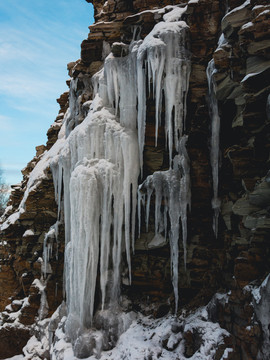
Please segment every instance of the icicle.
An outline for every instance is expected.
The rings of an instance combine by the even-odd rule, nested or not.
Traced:
[[[47,274],[51,274],[52,270],[49,262],[53,255],[53,247],[54,239],[56,242],[56,246],[58,242],[58,233],[59,221],[58,221],[53,225],[51,226],[49,230],[45,235],[43,247],[43,259],[42,274],[44,279],[48,278],[47,277]],[[58,253],[58,248],[55,255],[57,259]]]
[[[179,154],[174,157],[173,162],[173,168],[167,171],[159,171],[148,177],[140,187],[140,190],[146,192],[147,196],[145,222],[147,226],[149,220],[150,202],[152,194],[155,191],[155,233],[159,234],[164,231],[166,237],[167,229],[167,217],[169,214],[170,222],[170,228],[169,237],[171,253],[171,260],[172,280],[175,298],[175,311],[177,311],[178,305],[178,254],[179,250],[178,246],[180,229],[180,220],[181,218],[182,236],[182,240],[184,252],[184,262],[186,267],[186,253],[187,231],[187,210],[190,206],[191,202],[190,189],[189,160],[186,149],[187,136],[183,136],[180,140],[179,147]],[[161,205],[164,201],[163,216],[162,215]]]
[[[186,48],[188,25],[183,21],[160,22],[144,40],[135,41],[137,29],[134,33],[134,40],[129,47],[129,54],[123,57],[115,57],[111,54],[105,59],[104,68],[93,77],[92,84],[95,97],[90,105],[88,114],[81,124],[81,108],[78,79],[72,80],[70,91],[70,108],[65,119],[66,133],[66,140],[61,152],[51,164],[58,205],[64,214],[66,243],[65,248],[65,288],[69,315],[67,328],[77,321],[80,328],[92,324],[97,276],[99,271],[102,309],[115,307],[120,293],[120,265],[124,247],[131,281],[131,266],[130,249],[134,250],[135,230],[135,219],[139,170],[143,171],[143,155],[145,140],[146,110],[146,86],[152,87],[156,105],[156,145],[161,118],[163,95],[165,106],[165,129],[170,157],[170,170],[163,172],[155,173],[148,179],[147,196],[142,195],[139,199],[146,203],[146,221],[148,225],[151,196],[154,191],[156,197],[155,220],[155,232],[167,234],[167,218],[170,217],[170,233],[172,280],[175,294],[176,310],[178,305],[178,244],[181,218],[184,251],[186,260],[187,217],[186,212],[190,202],[188,158],[185,147],[186,139],[182,137],[185,126],[186,105],[190,68],[189,53]],[[177,153],[173,164],[173,152]]]
[[[65,284],[69,313],[78,318],[80,323],[85,326],[91,325],[93,315],[96,283],[99,262],[101,298],[102,308],[104,308],[107,300],[107,287],[109,280],[109,272],[110,256],[112,256],[113,274],[110,304],[117,303],[120,275],[119,271],[123,240],[125,240],[125,247],[131,280],[131,264],[130,257],[131,239],[134,244],[137,181],[139,173],[138,148],[136,133],[131,129],[124,128],[109,111],[104,109],[101,111],[90,112],[84,122],[76,127],[69,136],[58,160],[58,165],[64,169],[58,172],[58,176],[63,176],[64,196],[64,208],[66,231]],[[114,230],[113,245],[111,250],[111,233],[112,225]],[[121,236],[123,227],[125,228],[125,237]]]
[[[156,127],[155,131],[156,137],[155,141],[157,146],[158,128],[160,124],[160,118],[162,103],[162,89],[164,90],[165,104],[165,131],[170,157],[170,164],[172,160],[173,147],[178,148],[180,139],[183,133],[186,110],[186,98],[189,84],[190,68],[189,52],[186,47],[188,27],[186,23],[182,21],[168,23],[161,22],[157,24],[138,49],[138,60],[137,64],[138,82],[138,134],[141,169],[142,165],[144,142],[146,114],[145,106],[146,100],[146,93],[145,84],[146,78],[144,66],[145,59],[147,66],[148,85],[152,80],[153,86],[153,95],[156,101]]]
[[[142,193],[142,186],[141,184],[138,188],[137,193],[137,199],[138,197],[137,203],[138,221],[138,237],[140,237],[141,231],[141,209],[142,205],[144,208],[145,204],[145,194]]]
[[[137,79],[138,85],[137,83],[138,89],[138,116],[137,120],[138,132],[139,157],[140,164],[141,176],[143,175],[143,153],[145,141],[145,137],[146,115],[146,87],[145,83],[146,81],[145,70],[143,67],[144,62],[144,58],[138,57],[137,64]]]
[[[132,42],[133,42],[139,39],[140,37],[141,30],[141,26],[140,25],[136,25],[133,27],[133,31]]]
[[[206,71],[207,75],[208,82],[209,96],[209,104],[211,120],[211,144],[210,157],[212,169],[213,186],[213,190],[212,207],[214,211],[213,222],[213,231],[217,239],[218,233],[218,221],[220,209],[220,201],[218,197],[218,182],[219,160],[219,144],[220,122],[220,118],[218,112],[218,104],[215,91],[215,84],[214,75],[216,71],[215,66],[213,58],[209,63]]]
[[[181,217],[182,236],[184,252],[184,263],[186,268],[187,217],[187,209],[191,204],[189,166],[189,161],[186,149],[187,136],[182,136],[185,128],[186,106],[186,101],[189,83],[190,67],[189,53],[186,47],[188,26],[183,21],[171,23],[158,23],[140,46],[138,52],[137,72],[138,76],[138,136],[141,170],[142,172],[142,163],[144,143],[146,115],[145,105],[146,101],[146,92],[145,88],[146,80],[145,70],[143,65],[146,58],[148,83],[152,83],[154,97],[156,101],[156,126],[155,133],[157,146],[158,128],[160,124],[160,118],[162,103],[162,90],[164,91],[165,105],[165,131],[170,160],[170,170],[162,172],[156,172],[147,178],[140,189],[146,191],[146,209],[145,214],[146,232],[148,228],[151,194],[155,191],[155,230],[156,234],[164,231],[167,236],[167,215],[170,219],[170,230],[169,235],[171,254],[172,281],[175,295],[175,311],[178,307],[178,246]],[[173,158],[174,148],[178,155]],[[161,205],[163,200],[164,205],[162,210]]]

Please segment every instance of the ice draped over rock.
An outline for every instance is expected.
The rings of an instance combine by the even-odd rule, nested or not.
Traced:
[[[156,234],[164,231],[163,220],[169,216],[172,277],[177,309],[178,301],[178,246],[181,220],[185,262],[186,256],[187,222],[187,209],[190,205],[189,174],[189,161],[186,149],[187,135],[183,136],[190,68],[189,53],[187,46],[188,25],[183,21],[159,22],[144,40],[133,41],[130,45],[128,55],[116,58],[112,53],[106,58],[103,69],[92,78],[94,97],[86,117],[81,121],[82,112],[73,93],[77,85],[76,79],[71,81],[70,108],[65,117],[66,139],[58,156],[54,157],[51,163],[59,211],[64,213],[66,242],[65,257],[65,288],[69,315],[83,326],[91,326],[93,317],[96,286],[100,287],[102,309],[115,307],[119,298],[120,284],[120,266],[123,248],[125,249],[130,281],[131,281],[131,248],[134,248],[138,182],[140,171],[142,176],[146,113],[146,102],[147,86],[152,87],[156,105],[156,142],[161,121],[162,100],[164,95],[166,137],[170,160],[170,170],[155,173],[144,182],[144,186],[156,191]],[[161,201],[166,203],[165,209],[161,210]]]
[[[156,116],[156,145],[158,136],[158,128],[161,124],[162,92],[164,93],[165,105],[165,131],[171,165],[173,148],[179,151],[179,146],[185,123],[184,123],[186,112],[186,99],[189,83],[190,67],[189,52],[187,49],[187,40],[188,26],[183,20],[176,22],[160,22],[154,28],[146,37],[144,41],[138,50],[138,89],[141,89],[138,98],[138,135],[140,154],[140,164],[142,168],[146,114],[145,98],[146,90],[146,78],[148,81],[149,92],[152,82],[153,94],[155,100]]]
[[[144,195],[139,195],[139,199],[143,201],[146,205],[146,226],[148,227],[150,203],[153,192],[155,192],[155,234],[165,233],[165,239],[167,235],[167,219],[169,216],[170,222],[170,230],[168,235],[170,244],[171,256],[171,262],[172,282],[174,290],[175,300],[175,311],[177,311],[179,298],[178,289],[178,269],[180,222],[181,218],[182,232],[182,238],[184,253],[184,263],[186,267],[187,222],[187,210],[191,205],[190,181],[189,170],[189,161],[185,146],[186,146],[187,136],[183,136],[180,141],[179,150],[179,154],[174,157],[173,162],[173,166],[169,170],[156,172],[152,175],[148,177],[140,187],[139,191],[146,190],[146,200]],[[139,201],[139,207],[142,205]]]
[[[253,358],[268,358],[270,328],[269,281],[270,176],[268,155],[269,149],[270,96],[269,91],[269,6],[266,1],[245,1],[240,7],[239,1],[228,1],[229,13],[225,16],[226,4],[216,1],[191,0],[174,5],[175,1],[92,1],[96,8],[96,20],[87,39],[82,44],[82,59],[68,65],[71,79],[69,101],[67,92],[57,100],[62,110],[48,132],[48,141],[25,168],[23,184],[15,186],[1,226],[0,321],[0,354],[7,359],[23,351],[27,358],[51,358],[57,360],[69,358],[134,359],[224,358],[242,356]],[[221,287],[229,291],[225,294],[216,294],[207,307],[187,315],[180,305],[176,317],[170,314],[163,316],[172,305],[172,297],[164,299],[172,287],[175,294],[175,305],[184,302],[190,308],[199,307]],[[190,31],[192,42],[192,73],[189,92],[187,125],[185,130],[185,102],[189,72],[189,54],[185,43]],[[50,318],[51,313],[62,301],[62,269],[64,253],[67,308],[64,302]],[[210,110],[206,105],[207,96],[206,67],[212,56],[208,70]],[[192,215],[187,214],[190,203],[190,180],[192,175]],[[58,210],[54,200],[50,166],[53,173]],[[185,18],[191,29],[179,20],[186,7]],[[168,285],[170,261],[173,286]],[[132,274],[132,287],[127,288],[129,275]],[[142,314],[129,312],[131,308],[140,309]],[[230,332],[220,330],[217,320]],[[189,172],[189,155],[192,160],[191,176]],[[34,335],[22,349],[33,329]],[[66,229],[66,250],[62,241]],[[123,293],[118,297],[122,278]],[[215,246],[214,233],[220,238]],[[215,43],[221,31],[222,33],[216,48]],[[186,257],[187,273],[183,270]],[[222,141],[217,137],[222,129]],[[131,256],[134,241],[135,255]]]
[[[151,195],[155,191],[155,231],[156,235],[160,233],[167,235],[167,217],[169,217],[170,223],[169,239],[171,252],[171,262],[172,280],[175,298],[175,309],[178,309],[178,266],[180,227],[180,218],[182,227],[182,239],[184,251],[184,262],[186,267],[187,218],[187,210],[191,203],[189,168],[189,160],[186,148],[187,136],[183,134],[185,128],[186,100],[189,85],[190,67],[189,52],[187,48],[187,40],[188,28],[185,22],[181,21],[177,22],[158,23],[145,39],[138,52],[139,69],[138,82],[138,88],[144,88],[138,98],[138,104],[142,104],[138,116],[138,137],[140,153],[140,163],[142,172],[142,164],[146,116],[145,101],[144,97],[146,92],[144,87],[146,83],[145,79],[148,79],[149,92],[152,85],[156,111],[156,125],[155,136],[157,145],[158,129],[161,123],[162,95],[164,93],[165,113],[165,132],[167,147],[169,151],[170,170],[166,171],[160,171],[148,176],[140,188],[146,190],[147,197],[146,206],[146,225],[148,225]],[[143,68],[143,61],[148,65]],[[165,202],[164,208],[160,205]],[[144,200],[145,196],[139,198]]]

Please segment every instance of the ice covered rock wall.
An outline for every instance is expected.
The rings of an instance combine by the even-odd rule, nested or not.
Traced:
[[[162,225],[162,219],[169,218],[172,275],[175,298],[175,309],[178,310],[178,245],[180,234],[179,222],[181,217],[184,247],[186,247],[187,231],[187,208],[190,204],[189,174],[188,155],[185,147],[187,138],[183,136],[186,111],[186,98],[188,89],[190,66],[187,37],[188,27],[180,18],[184,10],[174,16],[172,21],[160,21],[145,39],[131,42],[126,56],[115,57],[112,52],[105,58],[104,67],[93,78],[94,93],[87,116],[80,125],[79,120],[81,112],[77,105],[80,98],[73,98],[72,94],[77,85],[71,81],[70,108],[65,117],[66,139],[58,156],[53,158],[50,165],[52,170],[56,191],[56,200],[65,218],[65,287],[69,316],[77,318],[80,324],[87,327],[92,324],[97,281],[101,292],[101,308],[115,308],[120,294],[120,277],[122,250],[124,244],[129,275],[129,280],[131,284],[131,247],[134,251],[138,182],[139,175],[143,176],[143,156],[145,137],[146,107],[146,93],[152,90],[156,105],[156,144],[161,120],[161,110],[163,99],[165,108],[165,134],[169,156],[170,170],[153,174],[157,207],[156,212],[156,235],[163,233],[167,237],[166,226]],[[165,202],[164,213],[161,217],[161,201]],[[143,186],[147,188],[151,178],[147,178]],[[171,8],[171,13],[180,8]]]
[[[47,146],[38,148],[36,157],[24,170],[24,183],[15,187],[2,227],[1,242],[0,300],[1,310],[0,348],[5,357],[20,353],[7,343],[6,332],[22,339],[18,346],[20,350],[34,328],[37,338],[29,343],[25,353],[44,357],[49,345],[45,332],[51,331],[51,355],[60,359],[64,351],[72,352],[81,357],[113,347],[120,333],[125,331],[134,317],[133,310],[160,317],[178,308],[177,325],[167,319],[170,329],[162,328],[167,337],[160,337],[158,328],[155,336],[149,333],[142,341],[147,347],[140,345],[140,353],[154,358],[160,355],[171,358],[196,356],[203,359],[209,350],[214,358],[256,358],[260,349],[262,359],[267,351],[268,341],[260,348],[260,339],[267,339],[267,300],[263,296],[262,306],[252,302],[253,293],[269,272],[268,216],[269,192],[268,155],[269,149],[269,63],[269,6],[267,1],[230,0],[226,3],[206,0],[173,2],[169,0],[133,1],[95,1],[96,19],[88,38],[82,42],[81,59],[67,65],[71,78],[68,105],[66,93],[59,98],[61,110],[53,126],[49,129]],[[207,303],[218,289],[226,294],[215,296],[206,312],[202,311],[191,328],[182,308],[193,309]],[[35,327],[37,317],[50,316],[62,299],[62,271],[64,252],[66,257],[64,296],[67,300],[69,317],[63,305],[51,320],[44,319]],[[228,336],[221,347],[216,343],[222,339],[206,333],[204,329],[219,329],[207,321],[218,321],[225,330],[217,333]],[[110,356],[129,353],[124,344],[129,332]],[[137,324],[129,329],[135,332],[143,326],[139,318]],[[206,69],[210,60],[209,81],[208,87]],[[212,119],[208,108],[212,97]],[[110,245],[105,241],[110,233]],[[70,345],[60,350],[62,343]],[[89,329],[91,322],[97,330]]]

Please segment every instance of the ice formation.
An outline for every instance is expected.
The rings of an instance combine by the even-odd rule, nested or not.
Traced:
[[[152,83],[153,94],[156,104],[156,143],[157,145],[158,129],[161,123],[162,93],[164,93],[165,103],[165,130],[171,164],[172,160],[173,148],[179,151],[180,141],[185,126],[186,104],[186,98],[188,90],[190,70],[189,52],[187,49],[187,43],[188,25],[183,21],[176,22],[160,22],[154,28],[146,37],[138,50],[137,62],[138,76],[138,89],[140,89],[138,96],[138,137],[140,153],[140,163],[142,171],[142,163],[144,142],[146,115],[146,78],[148,81],[149,92]]]
[[[90,112],[86,119],[71,132],[59,156],[52,164],[53,171],[58,175],[54,177],[57,194],[62,193],[61,182],[57,177],[63,175],[64,193],[64,209],[66,229],[65,281],[67,300],[70,313],[76,316],[83,325],[89,326],[92,320],[97,276],[100,272],[100,285],[102,296],[102,306],[104,308],[109,270],[109,257],[112,256],[113,270],[113,283],[114,295],[110,294],[111,300],[117,298],[117,292],[119,276],[119,268],[122,249],[122,240],[125,239],[127,260],[130,271],[130,252],[131,232],[134,239],[137,181],[139,173],[138,160],[138,149],[136,133],[130,128],[121,126],[114,115],[103,107],[102,111]],[[125,230],[124,236],[122,232],[123,226]],[[111,244],[111,232],[113,240]],[[100,266],[98,270],[99,258]]]
[[[148,191],[154,191],[156,198],[156,234],[168,229],[171,249],[172,278],[176,301],[176,310],[178,303],[178,245],[181,220],[185,262],[186,263],[187,209],[190,204],[189,175],[189,163],[186,147],[187,136],[183,135],[185,126],[186,104],[190,70],[190,55],[187,49],[187,35],[189,30],[186,22],[176,20],[184,12],[183,8],[156,25],[152,31],[144,40],[134,40],[130,43],[128,56],[115,57],[110,53],[105,60],[104,68],[93,77],[91,85],[88,77],[81,79],[71,79],[69,105],[58,140],[49,151],[45,153],[31,174],[23,201],[15,218],[9,220],[15,222],[23,211],[28,194],[34,190],[41,178],[46,176],[49,165],[52,172],[55,189],[55,198],[58,205],[58,216],[56,224],[51,227],[44,240],[43,267],[43,277],[45,282],[51,271],[49,262],[52,255],[53,242],[57,237],[59,224],[64,216],[65,228],[65,254],[64,283],[68,313],[65,332],[72,334],[77,331],[90,327],[93,322],[96,288],[101,291],[101,311],[112,310],[116,318],[120,287],[120,265],[124,249],[131,282],[131,249],[134,248],[139,174],[143,177],[142,171],[146,117],[146,104],[147,92],[152,93],[156,104],[156,143],[161,122],[162,105],[165,107],[165,131],[170,160],[170,170],[155,173],[143,183],[149,185]],[[93,100],[83,104],[79,82],[83,82],[84,91],[94,92]],[[160,208],[162,200],[166,203],[164,211]],[[149,192],[148,208],[151,196]]]
[[[58,236],[58,231],[59,221],[58,221],[53,225],[51,226],[49,230],[46,234],[44,238],[43,249],[43,256],[42,273],[44,279],[46,279],[48,274],[52,273],[51,272],[50,259],[52,258],[53,254],[53,244],[55,239],[57,242]],[[56,252],[56,258],[58,254]]]
[[[178,307],[178,263],[180,223],[181,218],[182,232],[182,237],[184,253],[184,262],[186,266],[187,220],[187,210],[191,205],[190,181],[189,170],[189,161],[186,149],[187,136],[182,136],[179,145],[179,154],[174,157],[173,162],[173,166],[169,170],[156,172],[152,175],[147,177],[143,184],[139,187],[139,193],[145,191],[146,193],[146,227],[148,227],[150,206],[151,197],[153,192],[155,192],[155,231],[156,235],[164,232],[166,238],[167,233],[167,219],[169,216],[170,222],[170,226],[169,237],[171,253],[171,260],[172,280],[175,297],[175,311]],[[145,195],[139,195],[140,201],[143,196],[145,201]],[[139,207],[142,205],[139,202]]]
[[[156,233],[162,232],[168,215],[170,220],[170,235],[172,275],[177,309],[178,299],[178,245],[181,219],[185,261],[186,263],[187,209],[190,203],[188,155],[185,146],[187,137],[183,135],[190,67],[189,53],[186,47],[188,27],[184,21],[164,22],[158,23],[144,41],[140,40],[131,42],[128,56],[114,57],[111,53],[105,60],[104,69],[93,77],[94,99],[91,104],[89,112],[82,123],[79,99],[75,99],[76,80],[71,80],[70,108],[66,116],[66,141],[58,157],[54,158],[51,164],[59,208],[63,209],[65,220],[66,243],[65,260],[65,287],[68,307],[70,316],[77,319],[82,326],[90,326],[93,318],[96,283],[99,274],[102,309],[116,305],[119,294],[120,265],[123,243],[124,244],[131,282],[131,272],[130,249],[134,246],[138,180],[140,169],[142,176],[146,113],[146,103],[147,85],[152,88],[156,104],[156,142],[161,121],[162,95],[165,102],[165,128],[171,166],[168,171],[155,173],[151,176],[156,198]],[[162,198],[166,203],[162,221],[161,208]],[[150,177],[145,182],[150,183]]]
[[[116,305],[119,294],[120,265],[123,243],[124,244],[131,282],[131,267],[130,252],[135,240],[135,221],[139,172],[142,171],[146,115],[146,82],[152,88],[156,104],[156,140],[158,135],[163,93],[165,101],[165,128],[170,158],[171,168],[163,173],[154,173],[153,178],[164,184],[165,188],[155,184],[155,192],[157,201],[156,212],[156,233],[161,232],[161,201],[163,197],[167,203],[163,218],[169,215],[171,228],[170,235],[173,281],[176,299],[176,309],[178,301],[178,245],[181,217],[184,251],[186,260],[187,216],[187,208],[190,203],[188,158],[185,146],[187,138],[183,133],[190,68],[189,53],[186,47],[188,27],[184,21],[159,22],[144,41],[140,40],[131,42],[128,56],[114,57],[111,53],[105,60],[104,69],[93,77],[94,99],[85,120],[81,121],[80,99],[74,96],[77,85],[76,80],[71,80],[70,108],[66,115],[66,140],[60,153],[51,162],[57,202],[64,213],[66,242],[65,261],[65,286],[69,315],[77,319],[82,326],[90,326],[93,318],[96,284],[98,276],[101,296],[102,309]],[[49,257],[50,247],[44,257]]]
[[[209,93],[209,104],[211,120],[211,141],[210,158],[212,170],[213,187],[213,191],[212,206],[214,212],[213,221],[213,227],[214,233],[217,238],[218,235],[218,221],[220,209],[220,200],[218,197],[218,184],[219,176],[218,178],[219,166],[219,147],[220,119],[218,111],[218,104],[215,91],[215,84],[214,75],[216,71],[215,66],[213,58],[209,63],[207,69],[207,74]]]
[[[269,355],[270,339],[270,308],[269,300],[270,290],[270,275],[268,275],[259,287],[252,289],[253,301],[254,310],[257,318],[261,324],[262,334],[262,345],[257,357],[258,360],[266,359]]]
[[[167,235],[167,215],[170,220],[170,229],[169,236],[171,251],[171,258],[172,280],[175,297],[175,310],[178,306],[178,247],[181,218],[184,255],[184,263],[186,263],[187,219],[187,209],[190,204],[189,160],[186,149],[187,136],[182,136],[185,128],[186,104],[186,98],[188,90],[190,70],[189,53],[186,46],[188,27],[184,21],[159,23],[145,39],[138,52],[138,60],[142,64],[146,60],[147,72],[141,64],[138,79],[138,88],[143,88],[138,99],[141,110],[138,115],[138,133],[141,170],[143,153],[145,124],[146,119],[145,98],[146,89],[144,87],[146,75],[148,79],[149,93],[151,85],[156,103],[156,129],[155,133],[157,145],[158,129],[161,122],[162,94],[164,92],[165,104],[165,131],[167,144],[169,152],[170,170],[161,172],[156,172],[147,178],[145,182],[141,185],[141,189],[145,188],[147,196],[146,207],[146,225],[148,229],[151,194],[155,191],[155,230],[156,234],[163,232]],[[161,201],[165,201],[164,209],[161,209]],[[139,194],[139,201],[145,196]],[[173,159],[173,152],[177,153]],[[139,219],[141,213],[139,210]]]

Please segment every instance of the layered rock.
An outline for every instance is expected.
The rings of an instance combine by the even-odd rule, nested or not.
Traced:
[[[184,306],[190,310],[206,304],[217,291],[227,292],[229,296],[214,298],[207,309],[213,322],[218,321],[230,334],[226,346],[232,348],[226,359],[266,358],[267,340],[261,345],[261,338],[265,338],[267,325],[263,321],[254,301],[253,288],[259,285],[269,271],[269,204],[270,196],[269,173],[269,68],[269,22],[270,10],[267,1],[228,1],[228,9],[219,1],[160,1],[109,1],[94,1],[96,23],[90,27],[88,39],[82,42],[81,60],[68,64],[69,74],[72,78],[69,95],[69,107],[73,117],[68,124],[67,133],[71,133],[86,118],[93,99],[92,77],[102,68],[106,57],[111,52],[115,58],[125,58],[129,51],[128,46],[133,39],[144,39],[152,29],[175,9],[167,5],[178,5],[183,11],[182,18],[189,27],[189,39],[188,48],[191,58],[191,70],[187,100],[186,131],[188,135],[187,150],[190,161],[190,171],[192,204],[187,223],[188,230],[186,264],[184,260],[185,249],[180,244],[179,255],[179,313]],[[61,109],[48,133],[47,147],[38,147],[36,156],[23,171],[24,180],[21,186],[14,187],[6,217],[2,233],[0,288],[1,311],[13,300],[29,297],[29,305],[24,305],[18,320],[29,327],[39,316],[41,293],[35,286],[34,280],[41,277],[41,260],[45,235],[59,218],[51,173],[48,165],[42,168],[43,173],[37,185],[31,187],[27,197],[23,200],[24,193],[28,191],[32,171],[55,143],[68,107],[68,96],[66,92],[58,99]],[[174,308],[173,287],[171,283],[170,247],[166,238],[155,241],[155,200],[151,199],[148,230],[143,222],[140,238],[135,242],[135,252],[131,258],[132,285],[128,285],[127,265],[122,267],[122,293],[131,300],[130,308],[160,317]],[[213,57],[216,70],[213,74],[220,122],[219,188],[218,195],[221,202],[217,239],[212,228],[213,212],[211,201],[213,197],[213,184],[210,154],[211,129],[208,103],[207,64]],[[147,96],[145,139],[143,157],[143,179],[157,171],[166,171],[169,167],[169,153],[165,145],[166,139],[163,123],[160,128],[156,147],[155,140],[155,99],[150,90]],[[46,287],[49,316],[62,300],[62,276],[64,252],[64,225],[60,225],[57,243],[53,238],[49,240],[53,247],[50,269],[43,270],[42,284]],[[186,347],[185,356],[190,358],[195,352],[201,337],[187,330],[184,335]],[[12,217],[7,217],[18,210],[20,201],[24,201],[24,211]],[[215,359],[222,358],[225,348],[217,350]],[[19,353],[24,344],[20,344],[17,351],[8,353],[4,357]],[[95,309],[99,306],[100,295],[96,294]],[[9,322],[11,317],[3,313],[3,322]],[[226,39],[218,41],[222,32]],[[162,120],[166,110],[162,107]]]

